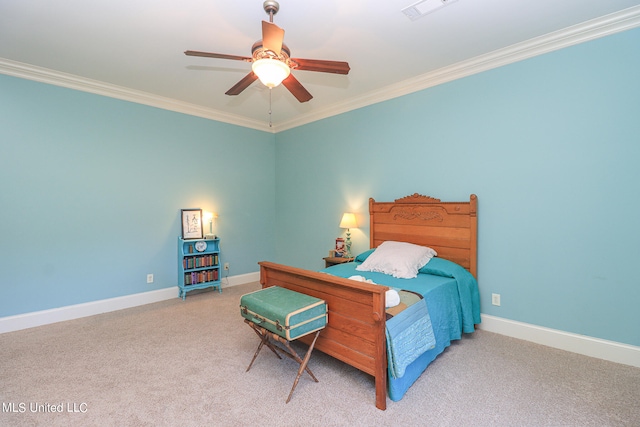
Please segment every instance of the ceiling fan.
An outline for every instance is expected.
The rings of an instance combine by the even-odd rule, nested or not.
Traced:
[[[189,56],[195,56],[246,61],[252,63],[252,71],[226,92],[226,95],[238,95],[259,78],[264,85],[270,88],[276,87],[281,83],[296,97],[299,102],[306,102],[314,98],[291,73],[291,70],[301,70],[348,75],[350,68],[347,62],[295,58],[291,58],[289,49],[283,42],[285,31],[273,23],[273,16],[279,11],[279,4],[275,1],[265,1],[262,6],[269,17],[269,22],[262,21],[262,39],[255,42],[252,48],[252,57],[186,50],[184,53]]]

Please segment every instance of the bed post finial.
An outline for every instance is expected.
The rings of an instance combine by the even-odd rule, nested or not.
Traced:
[[[477,216],[477,197],[475,194],[471,194],[470,197],[470,215],[473,216]]]

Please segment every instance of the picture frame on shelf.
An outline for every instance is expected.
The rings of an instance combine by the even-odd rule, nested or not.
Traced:
[[[182,237],[184,240],[193,239],[203,239],[202,209],[195,208],[193,209],[181,209]]]

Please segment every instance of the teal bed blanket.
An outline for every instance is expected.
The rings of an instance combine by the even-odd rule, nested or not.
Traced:
[[[464,333],[472,333],[475,329],[474,325],[481,323],[479,296],[479,291],[476,279],[464,268],[457,264],[442,258],[432,258],[426,265],[419,270],[419,273],[424,274],[452,278],[456,281],[458,293],[460,299],[462,327]]]
[[[481,323],[479,296],[477,281],[469,272],[459,265],[445,259],[434,257],[421,270],[416,279],[399,279],[382,273],[358,271],[354,268],[366,259],[366,253],[356,258],[356,262],[344,263],[330,267],[321,271],[338,276],[348,278],[354,275],[360,275],[378,284],[414,292],[422,295],[435,339],[435,346],[425,351],[405,367],[400,365],[400,370],[404,369],[404,375],[398,376],[398,369],[390,363],[388,387],[391,400],[400,400],[429,364],[455,340],[461,339],[463,333],[470,333],[474,331],[474,324]],[[417,307],[413,310],[423,310]]]

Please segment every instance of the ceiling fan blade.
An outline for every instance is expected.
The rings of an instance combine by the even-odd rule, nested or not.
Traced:
[[[306,102],[312,99],[313,97],[291,73],[282,83],[297,99],[300,103]]]
[[[188,50],[183,53],[188,56],[194,56],[214,58],[225,59],[236,60],[240,60],[248,62],[252,62],[254,58],[250,57],[233,55],[213,53]]]
[[[224,93],[227,95],[238,95],[254,82],[258,78],[256,74],[252,71],[248,74],[235,85],[226,92]]]
[[[262,42],[264,50],[269,50],[273,52],[277,55],[280,55],[283,41],[284,37],[284,30],[279,27],[275,24],[266,21],[262,21]]]
[[[311,59],[292,58],[290,59],[298,65],[292,68],[299,70],[302,70],[320,72],[340,74],[348,75],[350,68],[348,62],[338,61],[317,60]]]

